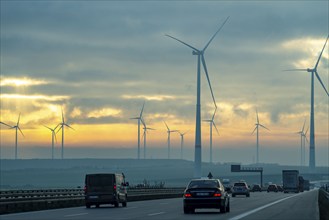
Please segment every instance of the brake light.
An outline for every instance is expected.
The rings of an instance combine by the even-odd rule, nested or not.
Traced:
[[[185,193],[184,196],[186,198],[192,197],[193,196],[189,193]]]
[[[221,197],[221,194],[220,193],[216,193],[215,192],[214,197]]]
[[[117,187],[116,186],[115,184],[113,187],[113,188],[115,191]]]

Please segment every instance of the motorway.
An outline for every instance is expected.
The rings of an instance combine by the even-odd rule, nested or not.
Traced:
[[[318,196],[318,189],[297,194],[292,194],[259,192],[251,193],[250,197],[238,196],[230,199],[231,205],[231,212],[223,214],[214,209],[197,209],[195,214],[184,214],[183,209],[182,198],[130,202],[126,208],[121,207],[115,208],[112,206],[102,206],[99,208],[86,209],[85,207],[80,207],[29,212],[4,215],[0,215],[0,220],[18,220],[22,219],[45,220],[55,220],[59,219],[70,220],[80,220],[89,219],[93,220],[110,219],[117,220],[140,219],[146,220],[169,219],[199,219],[206,220],[210,219],[237,220],[241,219],[246,220],[318,220],[319,218],[318,204],[317,200]]]

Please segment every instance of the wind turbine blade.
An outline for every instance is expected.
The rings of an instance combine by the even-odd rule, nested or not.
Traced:
[[[320,54],[318,59],[314,68],[316,70],[320,60],[323,52],[327,43],[329,36],[329,34],[326,40],[322,50]]]
[[[252,135],[255,131],[257,128],[257,126],[255,126],[255,128],[251,134]]]
[[[258,125],[270,131],[268,128],[260,124]]]
[[[62,111],[62,123],[64,123],[64,119],[63,108],[61,109]]]
[[[145,101],[144,101],[140,114],[140,118],[142,118],[143,111],[144,109]]]
[[[170,131],[169,127],[168,126],[165,121],[164,122],[166,126],[168,131]]]
[[[66,126],[74,130],[76,130],[74,128],[67,124],[63,124]]]
[[[62,128],[63,130],[63,125],[62,124],[58,124],[61,125],[56,133],[58,133]]]
[[[212,122],[212,120],[208,119],[210,120],[204,120],[202,121],[208,122]]]
[[[322,86],[327,94],[328,97],[329,95],[329,94],[322,81],[320,77],[317,72],[316,70],[315,73],[315,74]]]
[[[2,124],[11,128],[12,126],[9,125],[5,123],[1,122],[0,123],[1,124]]]
[[[25,137],[22,131],[18,126],[17,128],[23,136],[24,137]]]
[[[217,111],[217,106],[215,106],[215,108],[214,113],[212,117],[212,121],[214,121],[214,118]]]
[[[304,128],[306,120],[306,118],[305,118],[303,126],[301,132],[304,132]]]
[[[49,127],[44,125],[44,127],[48,128],[49,130],[53,131],[53,129],[49,128]]]
[[[229,18],[229,15],[220,27],[208,42],[202,51],[204,52],[207,48],[211,42],[217,34],[222,28],[225,24]]]
[[[169,37],[187,46],[196,51],[201,52],[199,50],[192,46],[178,39],[167,34],[165,36]]]
[[[147,130],[146,125],[144,121],[143,117],[141,117],[141,121],[145,130],[146,128]]]
[[[209,85],[212,97],[215,107],[217,108],[216,102],[214,96],[213,91],[211,85],[211,84],[208,73],[205,60],[204,57],[203,53],[201,57],[202,61],[202,62],[206,76],[207,77],[208,85]]]
[[[219,135],[219,132],[215,123],[213,122],[212,122],[218,135]]]
[[[57,137],[55,132],[53,132],[53,134],[55,138],[56,144],[57,142]]]
[[[133,118],[129,118],[132,119],[140,119],[140,117],[135,117]]]
[[[21,113],[19,113],[18,121],[17,122],[17,127],[19,125]]]
[[[282,70],[285,71],[309,71],[306,69],[289,69],[287,70]]]
[[[259,121],[257,107],[256,109],[257,120],[257,124],[259,124]]]
[[[308,127],[305,133],[305,137],[306,136],[308,131],[309,127]]]

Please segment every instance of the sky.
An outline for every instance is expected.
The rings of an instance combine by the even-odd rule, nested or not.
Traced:
[[[228,16],[228,20],[205,52],[207,67],[218,109],[214,118],[219,134],[213,132],[213,147],[220,157],[214,156],[214,161],[236,161],[253,162],[256,154],[256,135],[251,133],[255,127],[257,109],[260,122],[270,130],[260,129],[260,162],[300,164],[300,136],[295,133],[301,130],[305,121],[305,130],[309,127],[311,78],[308,72],[288,72],[283,70],[298,68],[313,68],[329,33],[329,1],[28,1],[7,1],[1,0],[1,112],[0,121],[14,127],[21,113],[19,125],[25,136],[18,135],[19,158],[46,157],[43,153],[28,153],[33,147],[49,149],[51,142],[51,132],[43,126],[54,128],[61,120],[63,110],[65,121],[74,129],[65,129],[65,148],[70,149],[85,148],[81,156],[98,157],[111,157],[111,153],[103,155],[103,149],[133,149],[136,158],[137,138],[137,120],[129,119],[138,116],[145,101],[143,116],[147,126],[156,129],[147,133],[147,144],[150,149],[160,149],[158,155],[147,155],[147,157],[166,158],[167,134],[164,120],[171,129],[186,132],[183,145],[189,153],[188,159],[193,160],[195,127],[197,57],[192,55],[193,50],[164,35],[169,34],[197,48],[203,48]],[[329,119],[328,114],[329,98],[316,78],[315,83],[315,121],[316,165],[329,165]],[[210,119],[214,111],[211,95],[205,74],[201,71],[201,120]],[[14,158],[15,131],[1,124],[1,158]],[[318,67],[318,72],[328,91],[329,85],[329,50],[327,44]],[[209,148],[209,123],[202,122],[202,134],[203,160],[207,160]],[[179,158],[180,137],[177,133],[171,133],[172,158]],[[60,131],[57,135],[56,152],[60,149],[61,136]],[[76,150],[73,157],[78,157],[80,153]]]

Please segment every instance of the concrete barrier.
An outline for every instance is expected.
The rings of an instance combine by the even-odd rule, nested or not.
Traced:
[[[0,191],[0,215],[5,214],[21,212],[34,211],[49,209],[83,206],[85,205],[84,194],[83,190],[79,189],[57,189],[53,190],[35,190],[13,191]],[[184,188],[163,188],[159,189],[153,188],[142,188],[138,189],[132,189],[128,190],[128,202],[135,201],[139,201],[156,199],[175,198],[181,197],[183,194]]]
[[[320,220],[329,220],[329,192],[321,188],[320,190],[319,188],[318,200],[319,210]]]

